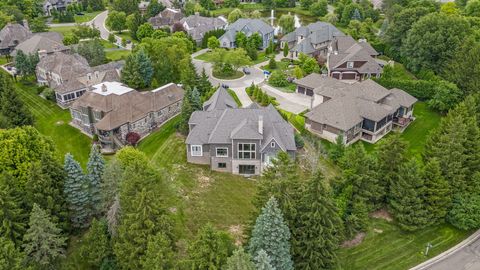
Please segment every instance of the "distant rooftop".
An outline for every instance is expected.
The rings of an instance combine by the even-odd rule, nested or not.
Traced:
[[[119,82],[106,82],[92,86],[93,89],[92,92],[105,96],[112,94],[118,95],[122,95],[131,91],[134,91],[134,89],[130,88]]]

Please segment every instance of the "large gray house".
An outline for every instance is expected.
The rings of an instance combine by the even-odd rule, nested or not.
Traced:
[[[7,23],[4,28],[0,32],[0,55],[9,55],[15,48],[18,45],[32,36],[32,32],[29,29],[28,23],[25,20],[23,25],[15,23]]]
[[[243,32],[248,37],[254,33],[258,33],[262,38],[263,42],[261,48],[263,49],[267,48],[270,42],[274,37],[274,28],[266,23],[262,20],[258,19],[249,19],[241,18],[236,21],[228,26],[225,33],[219,39],[220,43],[220,47],[225,48],[235,48],[236,46],[235,41],[237,32]]]
[[[287,152],[294,158],[296,150],[294,139],[294,130],[280,115],[273,106],[261,107],[254,104],[246,108],[237,108],[236,104],[233,99],[224,88],[220,88],[205,104],[203,110],[194,112],[189,120],[189,134],[186,140],[187,162],[210,165],[212,170],[244,175],[260,175],[265,168],[269,166],[279,151]]]
[[[311,74],[296,81],[298,94],[311,96],[311,111],[305,114],[306,119],[305,124],[306,128],[318,136],[335,143],[338,136],[342,134],[345,145],[361,140],[371,143],[376,142],[391,131],[395,127],[402,131],[415,119],[413,115],[413,107],[417,99],[404,91],[396,88],[389,90],[370,79],[360,82],[349,83],[319,74]]]
[[[199,46],[200,45],[205,34],[210,31],[219,29],[223,29],[227,26],[227,21],[222,17],[206,17],[200,16],[198,12],[193,15],[183,18],[180,20],[185,30]]]

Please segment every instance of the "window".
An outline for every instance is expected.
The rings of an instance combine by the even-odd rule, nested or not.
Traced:
[[[239,159],[255,159],[256,150],[256,146],[255,143],[243,143],[238,144],[238,153]]]
[[[239,165],[239,174],[255,174],[255,165]]]
[[[271,148],[275,148],[276,146],[275,142],[271,142],[270,146],[271,144]]]
[[[216,157],[228,157],[228,148],[224,148],[226,147],[222,148],[216,148]]]
[[[202,146],[200,145],[191,145],[191,156],[201,156],[203,155]]]
[[[218,168],[226,168],[226,163],[218,163]]]
[[[353,68],[354,66],[354,62],[347,62],[347,68]]]

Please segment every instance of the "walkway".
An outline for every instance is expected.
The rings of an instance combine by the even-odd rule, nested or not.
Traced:
[[[473,234],[468,238],[459,244],[445,252],[409,270],[476,270],[480,269],[480,230]]]

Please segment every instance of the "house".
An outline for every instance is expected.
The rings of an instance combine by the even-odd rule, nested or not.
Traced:
[[[321,56],[326,57],[328,52],[328,47],[333,39],[337,36],[344,36],[344,34],[334,26],[332,24],[324,22],[317,22],[297,28],[296,30],[287,34],[280,39],[281,42],[280,47],[283,49],[287,43],[290,52],[288,56],[293,59],[297,59],[300,53],[302,53],[314,57]]]
[[[182,12],[178,9],[166,8],[166,9],[160,12],[160,13],[153,17],[148,20],[148,22],[152,25],[154,29],[157,29],[165,27],[170,27],[177,22],[179,22],[184,16]]]
[[[66,10],[68,5],[78,2],[75,0],[46,0],[43,2],[43,6],[44,14],[47,16],[51,16],[53,11],[64,11]]]
[[[297,86],[297,93],[301,94],[306,93],[307,89],[313,89],[312,102],[312,110],[305,114],[305,127],[313,133],[334,143],[338,136],[342,135],[344,144],[350,144],[359,140],[374,143],[391,131],[395,127],[402,131],[414,120],[413,113],[413,106],[417,99],[404,91],[396,88],[389,90],[370,79],[360,82],[346,83],[327,76],[312,74],[296,82]]]
[[[124,64],[124,61],[113,62],[91,68],[85,58],[77,54],[68,54],[61,52],[57,52],[49,55],[45,52],[39,51],[40,60],[36,68],[37,81],[39,85],[47,86],[51,88],[55,91],[57,104],[62,108],[66,108],[74,101],[84,94],[90,86],[98,84],[107,81],[120,81],[120,71]]]
[[[195,111],[189,120],[189,133],[186,141],[187,161],[191,163],[209,165],[212,170],[243,175],[259,175],[268,167],[279,152],[284,150],[294,158],[296,150],[293,128],[284,120],[273,106],[261,107],[254,104],[246,108],[237,108],[236,104],[233,99],[224,88],[219,88],[215,94],[205,103],[202,111]]]
[[[140,1],[140,3],[138,5],[139,10],[141,14],[141,15],[145,15],[149,5],[150,5],[151,2],[149,1]],[[167,8],[171,8],[173,7],[173,3],[169,0],[157,0],[163,7]],[[181,3],[180,0],[179,3]],[[156,0],[152,0],[154,1]]]
[[[32,33],[29,29],[28,23],[25,20],[23,25],[15,23],[7,23],[5,27],[0,31],[0,55],[8,55],[14,50],[17,45],[31,37]]]
[[[350,36],[336,36],[328,48],[327,67],[329,76],[342,80],[362,80],[374,77],[379,77],[383,70],[383,61],[377,61],[376,57],[380,54],[365,40],[356,41]]]
[[[236,46],[235,41],[237,32],[243,32],[248,37],[254,33],[258,33],[262,38],[263,42],[261,48],[264,49],[268,47],[270,42],[274,40],[274,28],[266,23],[262,20],[258,19],[251,19],[241,18],[231,24],[226,28],[226,32],[219,38],[220,42],[220,47],[225,48],[235,48]]]
[[[137,91],[126,86],[119,82],[109,82],[107,81],[88,88],[87,92],[74,102],[70,109],[72,117],[72,124],[90,136],[97,135],[104,151],[114,151],[120,148],[126,144],[126,138],[129,133],[137,133],[142,138],[146,136],[162,124],[174,116],[180,113],[184,92],[182,88],[172,83],[163,86],[151,91],[141,92]]]
[[[202,41],[205,34],[210,31],[220,29],[225,29],[227,22],[226,18],[220,17],[217,18],[213,17],[206,17],[200,16],[198,12],[193,15],[183,18],[180,21],[187,32],[197,44],[201,44]]]
[[[60,33],[54,32],[46,32],[42,33],[35,33],[29,38],[22,42],[17,45],[15,49],[11,54],[14,58],[19,50],[28,55],[42,52],[48,55],[57,52],[62,52],[66,53],[70,51],[69,47],[63,45],[63,37]]]

